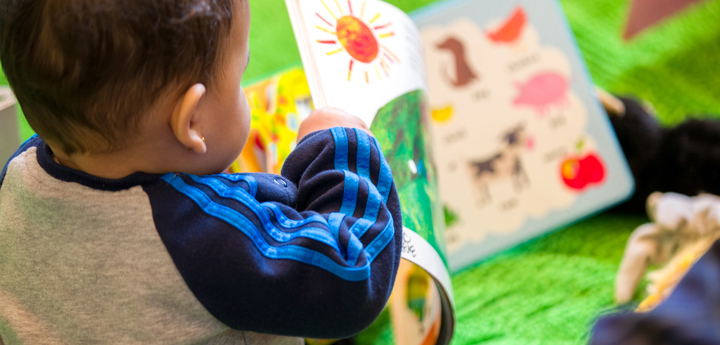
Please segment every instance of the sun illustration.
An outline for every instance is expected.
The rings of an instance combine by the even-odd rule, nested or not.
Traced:
[[[352,0],[347,0],[347,13],[341,6],[339,0],[334,0],[338,10],[337,14],[326,4],[331,0],[319,0],[334,20],[334,25],[320,13],[315,13],[320,21],[316,28],[325,33],[333,36],[337,39],[317,40],[317,43],[330,46],[340,44],[342,48],[332,49],[327,52],[328,57],[344,51],[350,55],[348,74],[348,81],[351,81],[356,62],[363,68],[365,82],[370,83],[373,73],[377,76],[377,80],[381,81],[384,77],[389,78],[390,65],[399,63],[400,59],[379,41],[394,36],[391,22],[382,22],[382,15],[378,13],[368,21],[364,20],[366,4],[363,0],[358,17],[354,14]]]

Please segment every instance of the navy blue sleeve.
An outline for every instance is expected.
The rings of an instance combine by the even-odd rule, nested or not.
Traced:
[[[32,147],[36,147],[40,146],[43,142],[37,135],[33,135],[33,136],[24,142],[19,148],[10,158],[5,164],[3,168],[0,172],[0,188],[1,188],[10,162],[19,155],[26,151]]]
[[[281,176],[250,174],[203,176],[167,174],[157,183],[144,187],[150,198],[156,226],[165,245],[189,288],[210,313],[222,322],[234,329],[271,334],[317,338],[341,338],[354,335],[370,325],[383,309],[389,297],[400,260],[402,228],[399,202],[389,167],[376,140],[364,132],[351,129],[336,128],[313,133],[304,139],[286,161]]]
[[[720,344],[720,242],[716,242],[710,250],[695,264],[666,301],[649,313],[627,313],[610,316],[599,320],[594,329],[591,344],[598,345],[694,344],[698,345],[711,344]]]

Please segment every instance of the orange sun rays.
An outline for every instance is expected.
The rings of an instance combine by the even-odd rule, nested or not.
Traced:
[[[352,80],[353,68],[360,68],[365,77],[365,82],[369,84],[372,80],[370,72],[374,67],[378,81],[382,81],[381,69],[386,78],[390,77],[391,64],[400,63],[400,59],[383,44],[378,41],[395,36],[391,22],[382,23],[382,13],[377,13],[368,21],[364,18],[366,11],[366,1],[362,1],[358,17],[352,4],[359,1],[346,0],[348,6],[343,9],[344,0],[319,0],[327,12],[327,14],[315,13],[319,21],[315,28],[327,35],[332,35],[336,39],[317,39],[317,43],[330,46],[340,44],[340,48],[332,48],[326,52],[328,57],[344,51],[350,55],[350,60],[348,70],[348,81]],[[330,16],[335,23],[331,22]]]

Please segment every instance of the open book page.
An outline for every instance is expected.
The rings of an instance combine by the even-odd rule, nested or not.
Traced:
[[[421,30],[425,49],[435,153],[442,199],[448,222],[447,234],[450,266],[455,271],[476,263],[482,258],[599,211],[627,197],[632,191],[632,178],[605,113],[600,107],[590,80],[557,0],[518,0],[503,2],[488,0],[448,1],[425,9],[414,17]]]
[[[422,46],[417,28],[405,13],[383,1],[371,0],[288,0],[287,4],[308,79],[314,102],[317,107],[331,106],[346,110],[360,117],[370,125],[379,110],[398,97],[415,90],[426,90]]]
[[[422,268],[433,283],[424,288],[420,274],[410,269],[405,270],[406,275],[398,276],[396,287],[401,292],[393,293],[390,310],[396,341],[403,344],[427,343],[428,339],[444,344],[449,342],[454,325],[452,290],[444,253],[445,249],[444,220],[437,187],[437,178],[430,144],[425,66],[419,32],[410,18],[402,11],[382,1],[376,0],[286,0],[315,107],[332,106],[359,116],[367,123],[380,144],[391,168],[402,206],[404,231],[403,258]],[[398,284],[405,284],[399,289]]]

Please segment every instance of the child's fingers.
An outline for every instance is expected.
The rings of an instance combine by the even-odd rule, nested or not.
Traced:
[[[325,107],[314,111],[303,121],[298,132],[298,142],[307,135],[313,132],[336,127],[344,127],[361,129],[372,135],[367,125],[363,120],[340,109],[328,107]]]

